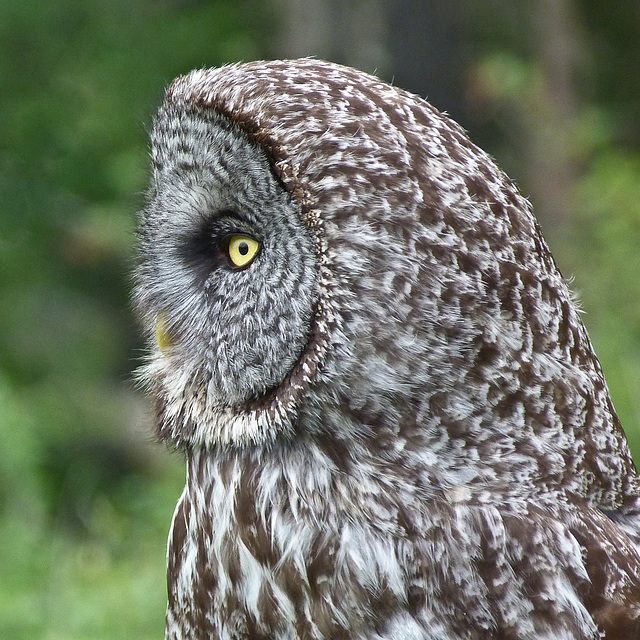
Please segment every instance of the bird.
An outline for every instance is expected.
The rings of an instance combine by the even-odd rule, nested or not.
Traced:
[[[553,259],[528,202],[496,163],[472,142],[460,126],[419,97],[362,71],[312,58],[237,63],[191,71],[170,83],[150,128],[150,183],[137,226],[133,303],[149,349],[137,375],[153,403],[157,438],[185,455],[186,483],[173,517],[167,552],[166,639],[374,640],[627,640],[640,637],[640,482],[628,445],[574,297]]]

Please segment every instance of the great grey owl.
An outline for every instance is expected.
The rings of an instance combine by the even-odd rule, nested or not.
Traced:
[[[139,228],[135,302],[151,347],[142,375],[154,399],[158,436],[185,451],[187,483],[174,515],[168,550],[167,639],[545,640],[640,638],[640,483],[597,360],[575,306],[525,200],[492,160],[470,142],[460,127],[419,98],[359,71],[311,59],[240,64],[193,72],[171,83],[151,133],[152,179]]]

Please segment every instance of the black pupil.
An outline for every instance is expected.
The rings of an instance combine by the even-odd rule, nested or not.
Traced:
[[[249,247],[247,243],[245,242],[241,242],[238,246],[238,251],[241,255],[246,256],[249,251]]]

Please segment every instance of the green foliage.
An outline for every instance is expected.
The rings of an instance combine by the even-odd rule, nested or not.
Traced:
[[[146,130],[165,83],[191,68],[265,56],[259,44],[272,19],[261,2],[222,0],[203,2],[172,0],[56,0],[4,0],[0,5],[0,275],[0,447],[0,637],[22,639],[161,638],[165,603],[165,546],[169,522],[183,483],[183,462],[152,443],[146,404],[133,389],[131,374],[141,347],[129,309],[128,295],[134,213],[140,205],[146,177]]]
[[[571,261],[578,291],[585,310],[584,320],[608,381],[616,408],[631,444],[636,461],[640,461],[640,193],[640,153],[607,146],[597,154],[584,176],[576,186],[576,198],[580,215],[573,225]]]

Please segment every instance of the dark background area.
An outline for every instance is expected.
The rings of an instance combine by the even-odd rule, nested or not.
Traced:
[[[584,317],[636,457],[640,459],[640,20],[640,4],[635,0],[533,0],[525,4],[502,0],[388,0],[110,0],[2,0],[0,8],[0,638],[61,640],[162,638],[165,600],[165,545],[172,512],[183,485],[183,460],[153,442],[148,404],[132,382],[143,349],[128,302],[135,213],[141,205],[147,172],[146,131],[168,81],[192,68],[250,59],[313,55],[356,66],[428,98],[466,127],[472,139],[490,152],[530,197],[557,262],[581,301]]]

